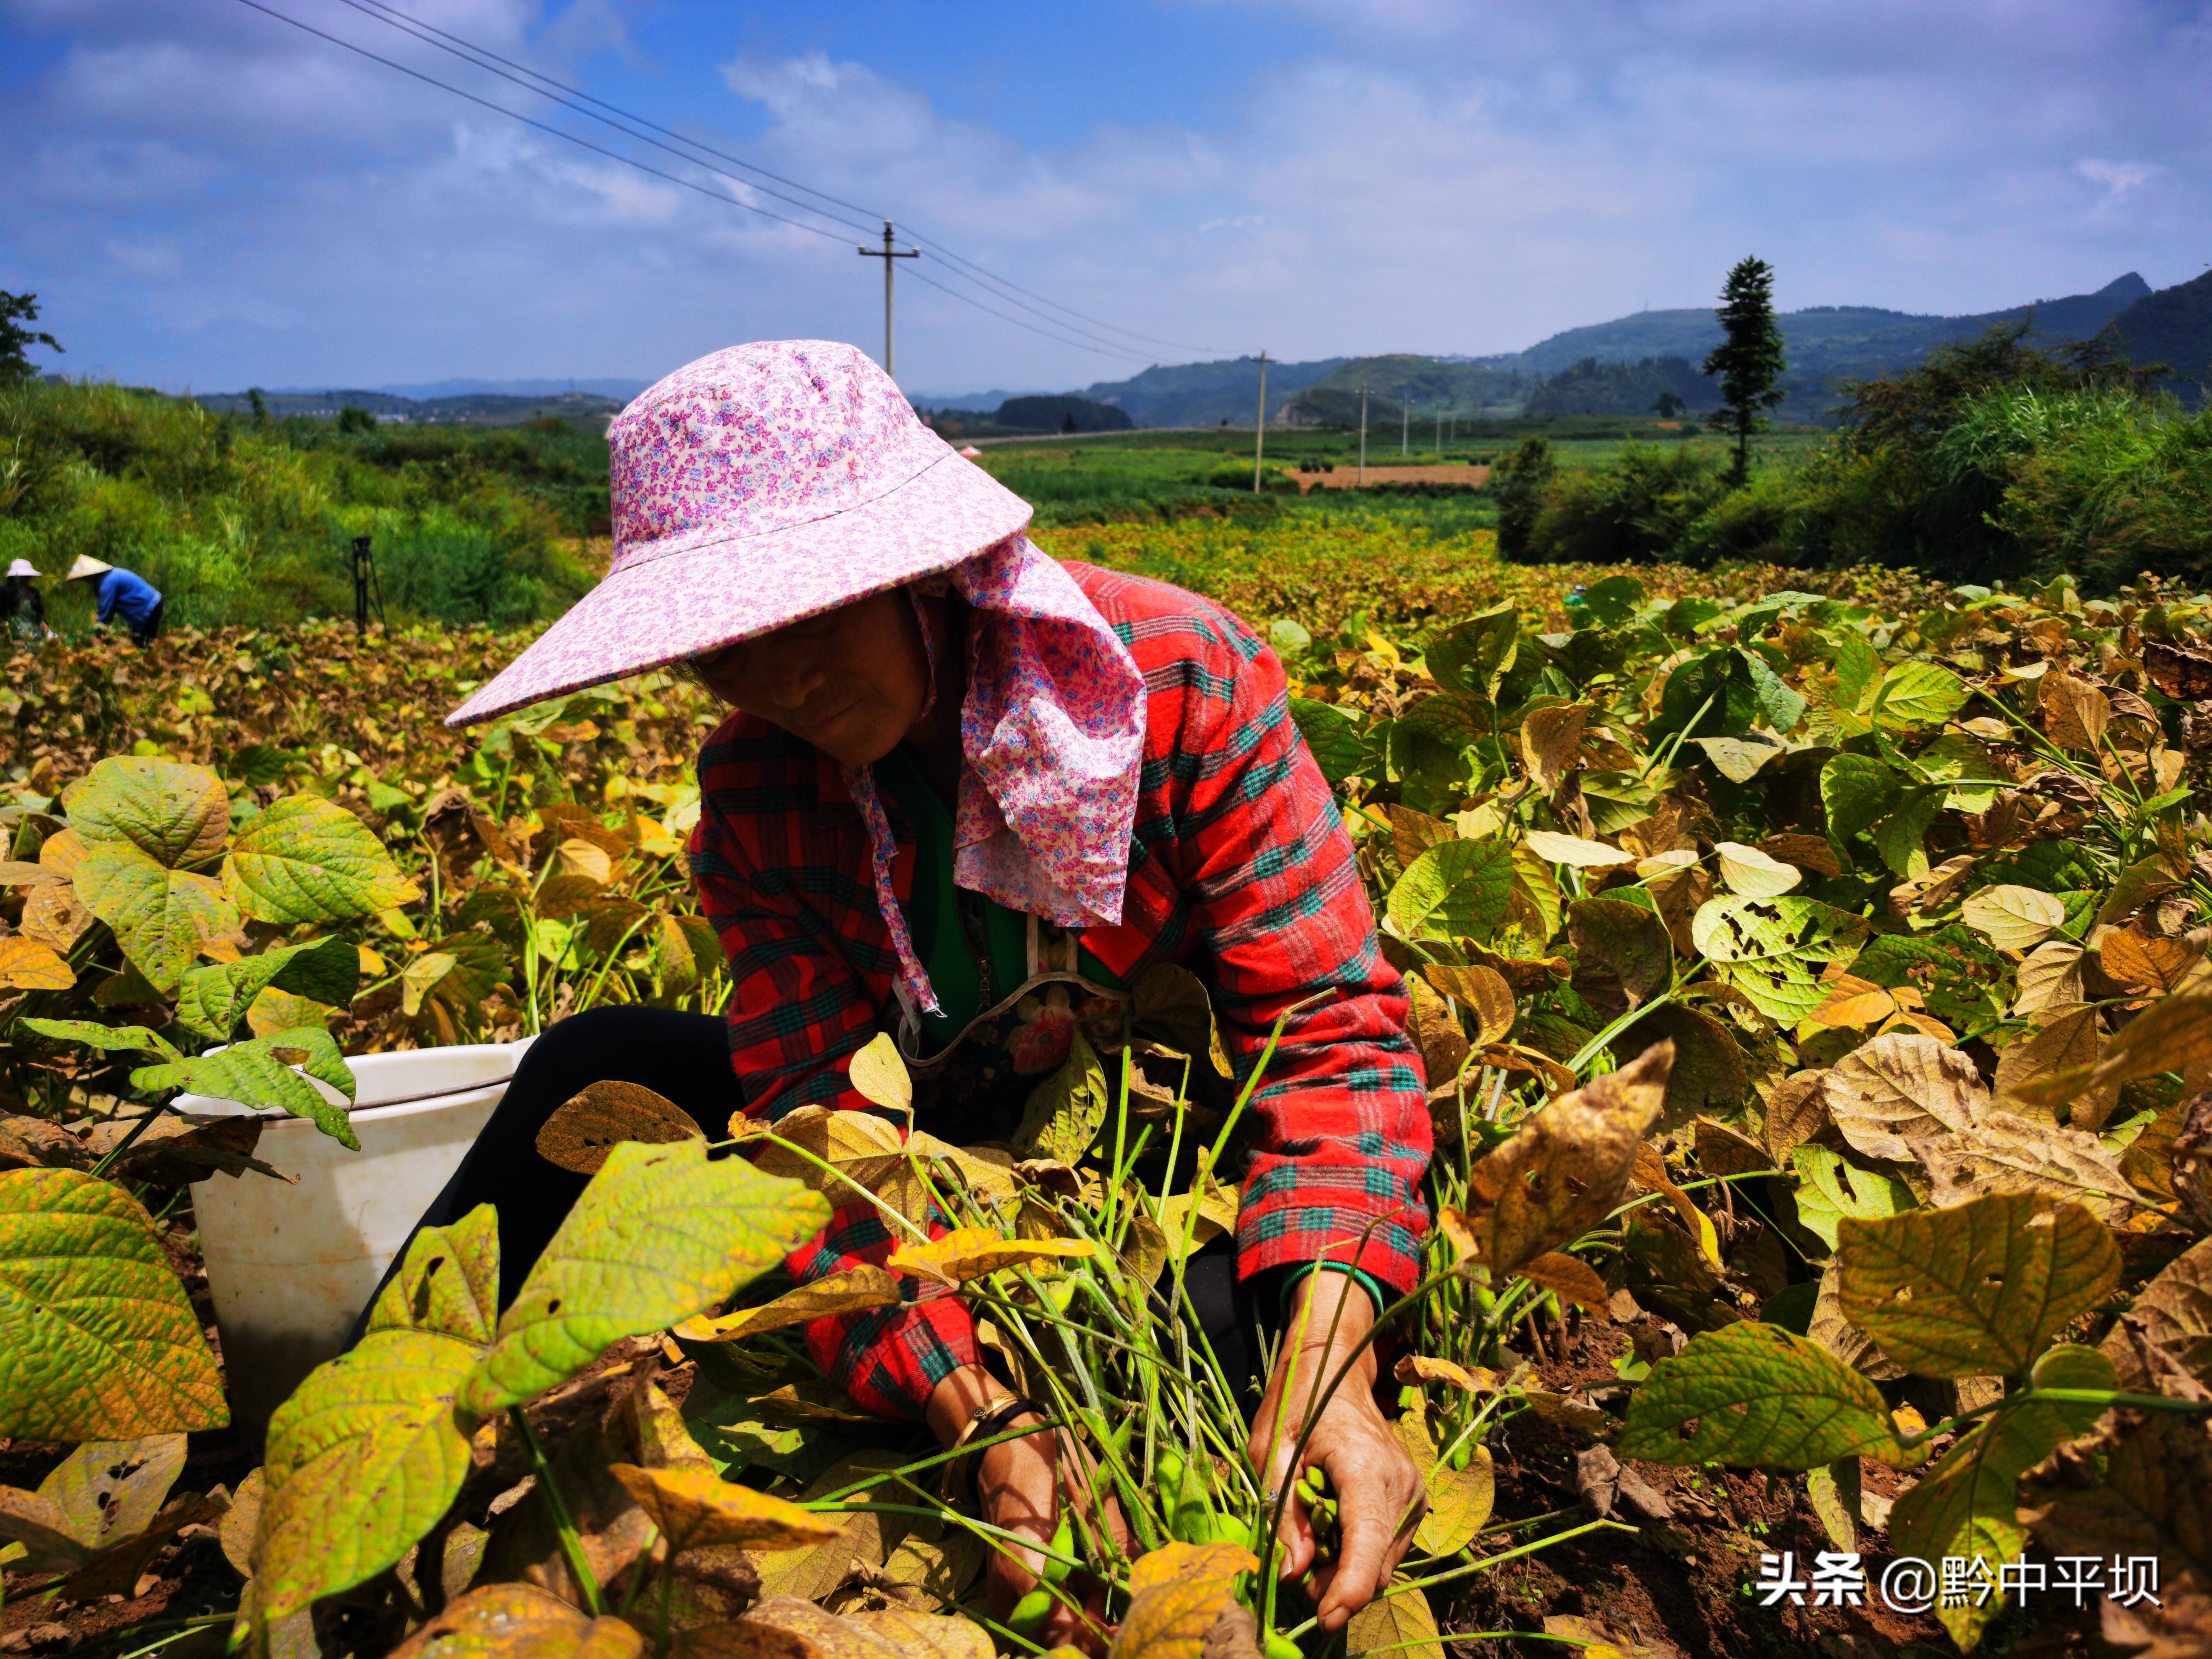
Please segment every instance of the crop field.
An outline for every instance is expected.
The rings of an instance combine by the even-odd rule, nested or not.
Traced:
[[[1430,1501],[1400,1577],[1339,1639],[1318,1632],[1307,1589],[1267,1571],[1293,1525],[1330,1543],[1334,1493],[1260,1485],[1231,1383],[1172,1308],[1193,1252],[1236,1226],[1252,1075],[1224,1075],[1205,982],[1173,968],[1139,989],[1162,1022],[1141,1054],[1073,1047],[1014,1145],[903,1133],[911,1085],[881,1039],[852,1064],[880,1111],[699,1123],[657,1098],[586,1091],[538,1145],[590,1185],[504,1310],[489,1211],[419,1238],[351,1356],[316,1369],[266,1426],[234,1423],[194,1215],[205,1183],[281,1180],[264,1126],[289,1114],[349,1145],[350,1056],[515,1038],[609,1003],[716,1011],[729,981],[684,871],[708,699],[665,676],[577,695],[458,734],[438,719],[530,637],[488,625],[184,629],[146,650],[70,638],[12,648],[0,713],[0,1652],[94,1654],[874,1656],[1027,1654],[1054,1601],[1100,1587],[1120,1659],[1239,1653],[1715,1655],[2199,1650],[2212,1566],[2197,1508],[2212,1455],[2212,850],[2197,797],[2212,740],[2212,601],[2153,580],[2087,599],[2070,583],[1940,588],[1900,569],[1501,564],[1490,501],[1444,497],[1044,521],[1048,550],[1185,583],[1242,615],[1282,659],[1297,723],[1338,799],[1390,960],[1406,977],[1436,1136],[1422,1280],[1385,1314],[1382,1383]],[[978,1310],[994,1361],[1082,1446],[1133,1534],[1125,1548],[1095,1510],[1065,1516],[1036,1606],[992,1607],[983,1564],[1014,1540],[943,1495],[944,1455],[920,1426],[867,1419],[805,1357],[804,1322],[958,1291]],[[886,1268],[795,1288],[781,1263],[857,1192],[902,1242]],[[1215,458],[1131,449],[1121,493],[1208,489]],[[1015,488],[1102,470],[1086,448],[1041,445],[990,456]],[[196,1119],[173,1105],[186,1092],[243,1101],[257,1115]],[[1903,1560],[1929,1564],[1925,1596],[1885,1597]]]

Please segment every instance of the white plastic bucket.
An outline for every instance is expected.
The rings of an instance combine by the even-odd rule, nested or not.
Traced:
[[[357,1102],[349,1119],[362,1150],[353,1152],[305,1120],[268,1113],[256,1156],[299,1180],[295,1185],[253,1173],[214,1176],[192,1188],[198,1236],[217,1319],[233,1413],[240,1423],[258,1426],[315,1366],[335,1355],[415,1224],[451,1176],[501,1098],[529,1040],[514,1043],[449,1047],[351,1057]],[[188,1113],[245,1114],[252,1109],[238,1103],[185,1094],[173,1103]]]

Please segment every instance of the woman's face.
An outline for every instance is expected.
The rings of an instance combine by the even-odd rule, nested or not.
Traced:
[[[893,589],[691,660],[693,669],[711,693],[745,713],[763,718],[850,767],[872,763],[897,746],[921,716],[928,697],[929,667],[913,607],[903,590]]]

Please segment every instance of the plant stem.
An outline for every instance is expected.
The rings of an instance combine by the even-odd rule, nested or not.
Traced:
[[[508,1414],[527,1453],[558,1536],[566,1565],[588,1612],[597,1618],[605,1612],[598,1582],[585,1557],[581,1540],[548,1460],[522,1406],[510,1407]]]

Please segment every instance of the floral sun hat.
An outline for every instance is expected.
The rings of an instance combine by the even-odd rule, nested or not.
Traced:
[[[714,353],[672,373],[633,401],[609,427],[615,553],[609,574],[502,672],[446,718],[458,726],[733,643],[956,566],[1024,529],[1030,507],[922,425],[893,381],[859,349],[843,343],[800,340],[748,343]]]

